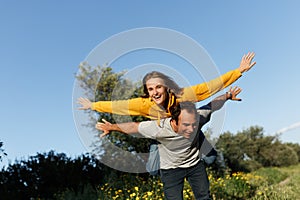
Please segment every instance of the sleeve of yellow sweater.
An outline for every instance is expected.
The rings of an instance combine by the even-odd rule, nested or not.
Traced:
[[[100,112],[112,113],[122,115],[136,115],[134,116],[140,115],[145,116],[149,115],[149,113],[150,103],[149,98],[135,98],[127,100],[105,101],[100,101],[92,103],[92,105],[91,109]]]
[[[192,101],[197,102],[206,99],[221,90],[227,87],[233,83],[239,78],[242,76],[241,72],[237,69],[235,69],[224,74],[219,77],[208,82],[203,83],[189,87],[184,88],[184,92],[181,98],[180,97],[180,101]]]

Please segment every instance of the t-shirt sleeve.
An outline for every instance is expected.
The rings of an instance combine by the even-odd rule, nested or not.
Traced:
[[[208,105],[204,105],[206,106],[203,106],[197,109],[197,113],[200,115],[199,122],[201,128],[204,124],[205,124],[210,121],[210,119],[212,111],[210,106]]]
[[[157,125],[157,121],[142,121],[144,122],[140,122],[138,128],[138,132],[142,135],[147,138],[156,139],[157,137],[157,136],[161,130],[161,128]]]

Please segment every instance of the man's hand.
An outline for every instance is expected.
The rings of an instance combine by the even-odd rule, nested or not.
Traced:
[[[245,72],[251,69],[256,63],[257,62],[252,62],[253,57],[254,59],[255,53],[253,52],[249,52],[249,53],[243,56],[238,69],[239,69],[241,73]]]
[[[103,137],[110,133],[111,128],[112,124],[104,119],[101,120],[105,123],[99,122],[98,121],[95,127],[97,129],[103,131],[103,133],[99,136],[102,137]]]
[[[241,101],[241,99],[236,97],[242,90],[240,87],[239,87],[236,86],[232,88],[231,86],[228,92],[226,92],[226,98],[234,101]]]
[[[80,97],[77,102],[79,105],[80,103],[82,107],[77,108],[80,110],[84,110],[91,109],[92,103],[89,99],[81,97]]]

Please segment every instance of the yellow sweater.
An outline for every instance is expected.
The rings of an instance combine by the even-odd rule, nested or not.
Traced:
[[[152,101],[150,97],[146,98],[140,97],[127,100],[105,101],[100,101],[92,103],[92,108],[90,109],[100,112],[104,112],[117,114],[122,115],[144,116],[151,119],[158,119],[168,117],[170,117],[169,109],[173,104],[185,101],[189,101],[198,102],[202,100],[206,99],[211,96],[235,82],[243,74],[237,69],[228,72],[219,77],[208,82],[203,83],[188,87],[184,88],[182,96],[179,97],[178,96],[175,103],[175,96],[170,94],[169,99],[168,107],[167,111],[160,107]]]

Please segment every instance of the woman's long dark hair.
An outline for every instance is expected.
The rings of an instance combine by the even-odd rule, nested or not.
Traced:
[[[168,92],[171,93],[175,94],[176,98],[177,97],[181,96],[183,92],[183,88],[180,88],[174,80],[170,77],[160,72],[156,71],[153,71],[146,74],[143,79],[143,87],[144,93],[143,97],[149,97],[149,94],[146,85],[146,83],[149,79],[154,78],[161,78],[165,83],[165,87],[166,87]]]

